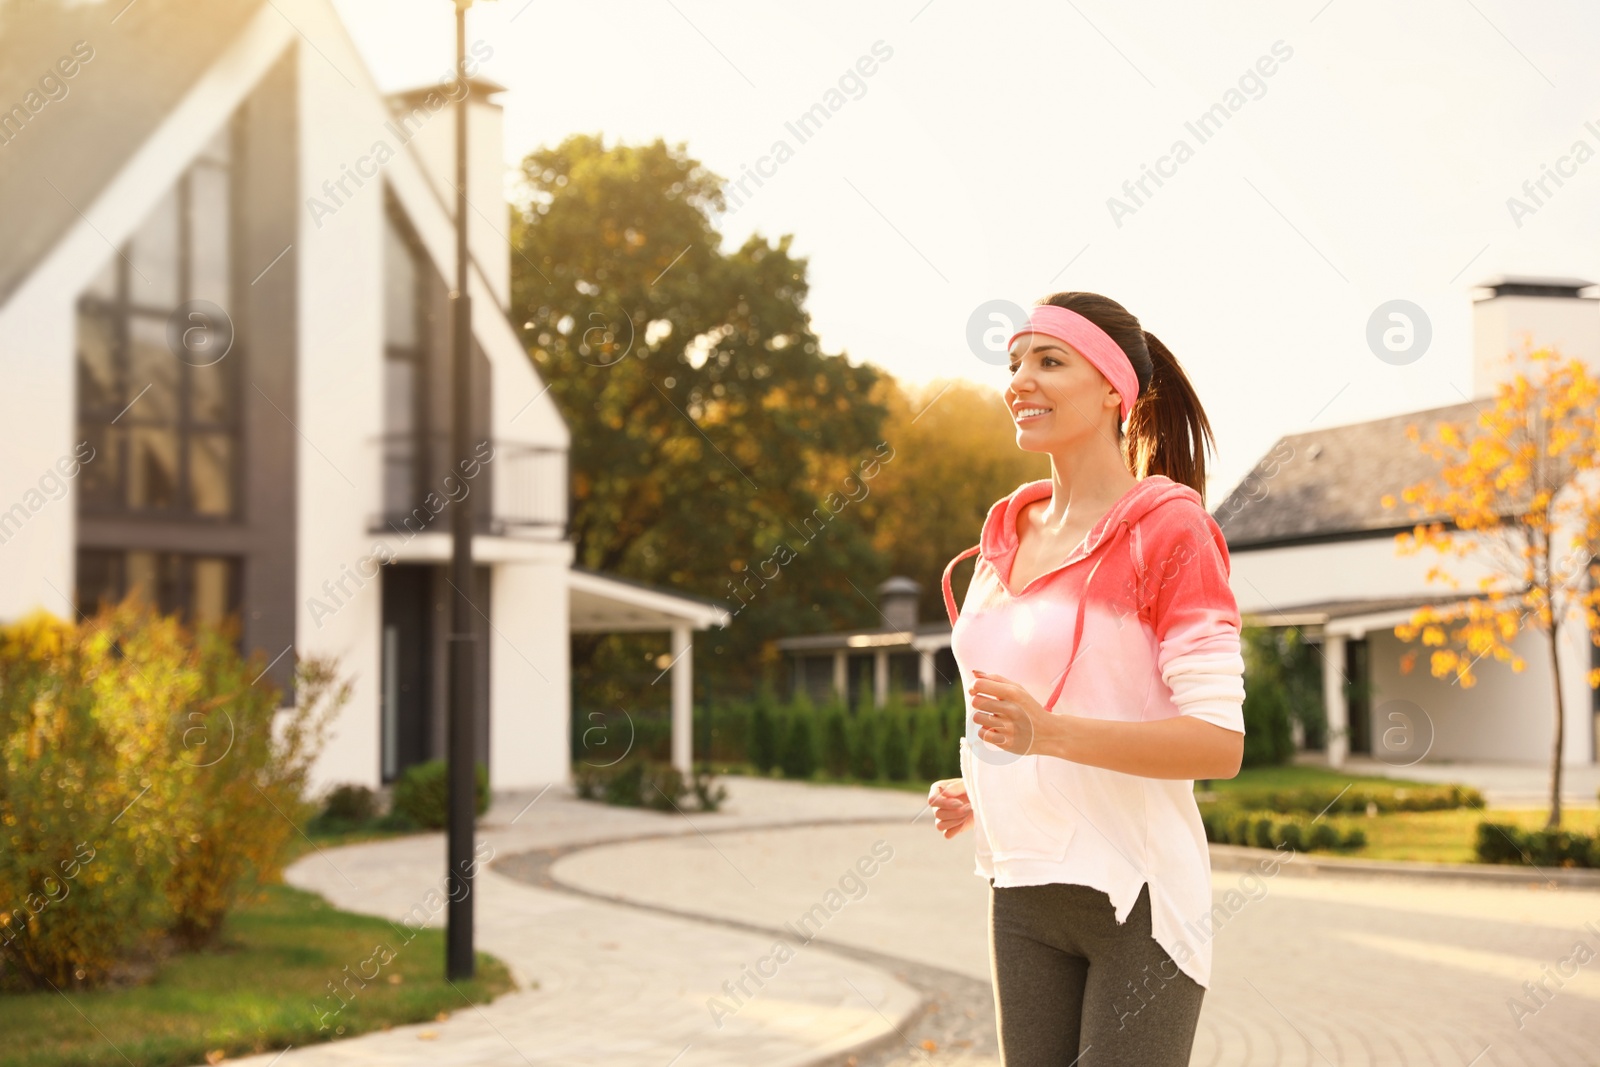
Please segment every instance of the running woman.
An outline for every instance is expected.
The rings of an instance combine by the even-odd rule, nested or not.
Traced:
[[[937,828],[947,840],[973,825],[977,874],[989,881],[989,946],[999,1040],[1004,1067],[1181,1067],[1188,1064],[1211,968],[1211,865],[1193,781],[1235,777],[1243,753],[1243,665],[1226,542],[1204,505],[1205,443],[1213,441],[1209,422],[1185,373],[1165,346],[1116,301],[1094,293],[1062,292],[1043,299],[1009,341],[1011,375],[1005,394],[1021,449],[1050,455],[1051,477],[1021,485],[990,507],[977,543],[947,564],[942,584],[970,720],[960,746],[962,777],[935,782],[928,793]],[[979,557],[959,615],[949,586],[953,567],[974,553]]]

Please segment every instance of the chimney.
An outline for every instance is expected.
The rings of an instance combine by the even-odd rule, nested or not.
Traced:
[[[879,584],[877,588],[880,610],[886,621],[886,625],[894,630],[911,631],[916,628],[921,585],[914,580],[904,576],[894,576]]]
[[[1600,298],[1579,294],[1596,284],[1582,279],[1520,276],[1496,276],[1478,284],[1487,292],[1476,298],[1473,306],[1474,398],[1491,396],[1498,384],[1515,372],[1527,370],[1526,360],[1507,362],[1508,356],[1522,351],[1525,336],[1532,351],[1546,346],[1558,351],[1563,358],[1580,357],[1596,375],[1600,375]]]
[[[489,99],[507,88],[479,74],[465,79],[470,92],[468,107],[468,239],[471,258],[481,269],[497,302],[503,310],[510,304],[510,277],[509,214],[504,193],[503,116],[501,105]],[[453,220],[455,208],[455,100],[460,92],[443,82],[390,94],[387,98],[394,129],[418,158],[446,213]],[[447,286],[454,286],[453,266],[445,279]]]

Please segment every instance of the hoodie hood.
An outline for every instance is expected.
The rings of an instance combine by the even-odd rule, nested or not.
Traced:
[[[1159,473],[1142,479],[1126,492],[1093,527],[1074,553],[1029,583],[1030,588],[1080,560],[1097,556],[1080,592],[1067,665],[1044,707],[1052,710],[1075,660],[1083,633],[1083,616],[1090,600],[1090,588],[1101,565],[1110,554],[1110,549],[1145,516],[1173,501],[1188,501],[1205,511],[1200,493]],[[1049,477],[1025,483],[991,505],[978,542],[944,565],[944,604],[953,630],[960,614],[955,607],[954,593],[950,592],[950,575],[960,561],[981,551],[1001,588],[1014,597],[1023,591],[1010,586],[1011,569],[1022,541],[1016,532],[1016,518],[1024,507],[1055,492]]]
[[[1151,475],[1139,481],[1123,495],[1090,531],[1082,548],[1074,552],[1061,566],[1097,552],[1117,539],[1149,512],[1174,499],[1185,499],[1203,508],[1202,499],[1197,491],[1164,475]],[[981,532],[979,551],[1000,576],[1009,576],[1012,562],[1020,546],[1017,524],[1021,509],[1033,502],[1053,495],[1053,482],[1046,478],[1024,484],[991,506]],[[1021,591],[1006,584],[1013,595]]]

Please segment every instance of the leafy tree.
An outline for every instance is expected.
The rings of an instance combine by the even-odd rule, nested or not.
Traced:
[[[696,681],[706,685],[714,672],[750,684],[752,671],[776,665],[777,653],[762,642],[797,630],[860,624],[870,613],[849,577],[880,572],[879,559],[838,475],[876,457],[885,409],[872,395],[879,371],[823,352],[806,312],[807,261],[790,253],[792,236],[751,236],[737,250],[724,250],[711,218],[724,209],[723,180],[686,154],[682,144],[604,145],[598,136],[579,134],[525,157],[513,214],[513,301],[529,352],[571,430],[571,532],[579,564],[723,600],[738,612],[734,625],[706,642],[724,655],[697,658]],[[575,682],[601,700],[623,701],[637,696],[642,673],[610,670],[646,655],[638,637],[574,635]]]
[[[878,395],[888,411],[883,436],[894,448],[894,457],[869,484],[870,495],[861,505],[873,522],[873,543],[888,563],[886,574],[910,575],[922,585],[918,617],[938,620],[946,617],[941,586],[942,571],[950,558],[976,542],[990,506],[1022,483],[1050,476],[1049,457],[1017,448],[1015,427],[1004,403],[1005,369],[996,367],[993,389],[962,380],[938,380],[918,388],[888,380],[880,384]],[[953,575],[952,592],[959,600],[963,587]],[[971,575],[969,559],[957,574]]]
[[[1424,606],[1394,631],[1399,638],[1432,647],[1430,666],[1433,677],[1453,677],[1464,689],[1476,683],[1472,666],[1489,655],[1520,672],[1527,665],[1511,645],[1525,624],[1544,634],[1553,682],[1554,723],[1547,828],[1559,827],[1564,707],[1557,652],[1559,623],[1568,618],[1585,620],[1596,641],[1600,586],[1586,579],[1600,576],[1600,503],[1594,474],[1600,451],[1596,414],[1600,385],[1580,359],[1563,360],[1549,348],[1529,352],[1526,345],[1520,356],[1534,376],[1513,372],[1479,411],[1477,431],[1442,422],[1434,442],[1422,442],[1416,426],[1408,427],[1408,436],[1441,465],[1436,476],[1404,489],[1401,495],[1419,521],[1411,532],[1396,535],[1402,556],[1428,548],[1447,556],[1469,557],[1486,572],[1479,584],[1482,594],[1445,607]],[[1433,566],[1427,576],[1459,589],[1460,581],[1443,567]],[[1404,673],[1412,670],[1419,650],[1413,649],[1401,660]],[[1589,686],[1600,684],[1600,672],[1590,671]],[[1397,506],[1390,493],[1382,501],[1385,507]]]

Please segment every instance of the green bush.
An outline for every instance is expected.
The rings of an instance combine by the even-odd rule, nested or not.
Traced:
[[[278,716],[279,693],[256,682],[267,664],[239,657],[230,629],[204,626],[192,631],[132,597],[74,625],[40,612],[0,629],[0,898],[9,910],[0,915],[0,983],[9,988],[82,988],[102,983],[122,960],[169,937],[185,948],[212,941],[226,913],[249,887],[278,877],[294,832],[309,808],[302,800],[306,772],[328,722],[348,691],[332,684],[332,667],[308,660],[297,667],[297,707],[286,718]]]
[[[935,709],[918,710],[912,718],[915,722],[914,761],[916,777],[930,781],[959,775],[959,751],[956,742],[946,742],[941,735],[939,716]],[[956,750],[956,775],[947,774],[950,762],[946,754],[952,749]]]
[[[1293,723],[1297,718],[1313,727],[1321,716],[1321,707],[1308,683],[1308,672],[1316,667],[1314,660],[1295,631],[1281,628],[1247,627],[1242,631],[1242,652],[1245,665],[1245,698],[1243,708],[1245,730],[1243,767],[1283,765],[1291,761],[1294,752]]]
[[[357,784],[341,784],[331,789],[324,799],[320,814],[324,819],[350,823],[362,823],[373,819],[378,815],[376,793],[369,787]]]
[[[165,889],[174,915],[171,932],[185,947],[196,948],[214,943],[226,916],[247,889],[278,879],[289,848],[310,805],[304,799],[312,765],[332,718],[349,699],[349,683],[338,683],[330,663],[303,661],[296,667],[296,707],[280,718],[278,689],[258,682],[268,664],[262,652],[245,661],[236,654],[230,633],[205,628],[196,635],[196,653],[205,696],[192,704],[185,717],[186,764],[192,760],[193,774],[181,795],[185,825],[177,840],[177,858]]]
[[[583,763],[573,771],[576,794],[582,799],[601,800],[610,805],[649,808],[666,812],[683,811],[683,801],[688,793],[694,793],[700,811],[715,811],[727,796],[726,787],[716,783],[705,765],[695,766],[692,779],[686,781],[682,773],[668,761],[629,757],[614,765],[601,767]]]
[[[810,779],[817,769],[816,743],[813,728],[814,712],[805,701],[791,709],[784,737],[781,766],[784,777],[803,780]]]
[[[1223,806],[1207,805],[1200,812],[1208,841],[1270,849],[1286,844],[1299,851],[1351,850],[1366,845],[1365,831],[1358,827],[1341,827],[1326,819],[1315,820],[1299,814],[1287,815],[1272,811],[1244,811]]]
[[[862,781],[875,781],[883,775],[883,741],[882,718],[874,709],[858,709],[852,720],[851,759],[853,776]]]
[[[393,786],[393,809],[409,818],[418,826],[431,829],[442,829],[447,825],[449,808],[448,765],[442,758],[408,766]],[[476,775],[476,813],[479,817],[487,811],[489,803],[487,771],[482,762],[475,765]]]
[[[751,714],[749,760],[761,775],[769,774],[778,763],[780,723],[769,694],[764,691],[757,696]]]
[[[877,713],[882,718],[883,742],[883,775],[890,781],[907,781],[911,774],[910,720],[903,709],[892,703]]]
[[[1559,829],[1545,829],[1527,830],[1514,825],[1485,821],[1478,824],[1475,848],[1476,860],[1483,863],[1527,865],[1542,867],[1600,867],[1600,835]]]
[[[822,760],[823,769],[831,776],[841,778],[848,776],[851,770],[851,753],[848,714],[842,703],[834,701],[825,706],[823,713]]]

